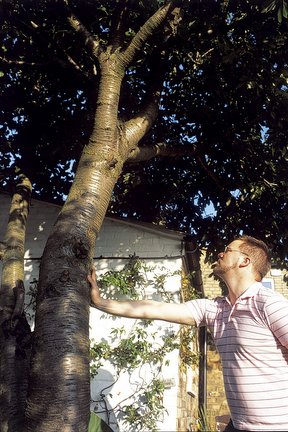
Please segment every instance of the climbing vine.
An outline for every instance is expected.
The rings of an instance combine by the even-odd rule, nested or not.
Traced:
[[[196,336],[197,331],[196,327],[186,326],[182,326],[180,332],[180,337],[181,341],[180,348],[180,357],[182,361],[181,366],[182,368],[186,366],[192,366],[198,364],[199,358],[199,353],[198,346],[195,351],[195,344],[197,345],[198,338]],[[195,275],[195,272],[191,272],[190,274],[186,274],[182,275],[182,284],[181,288],[182,293],[183,301],[188,301],[196,298],[200,298],[200,295],[193,286],[193,279]]]
[[[141,384],[137,385],[133,394],[109,410],[107,399],[104,389],[100,392],[99,398],[95,403],[95,412],[97,413],[105,411],[109,424],[109,416],[112,411],[117,418],[122,420],[127,432],[142,432],[146,430],[157,432],[157,424],[166,411],[163,402],[165,386],[161,373],[163,366],[168,364],[167,355],[175,349],[179,349],[182,364],[190,365],[198,363],[198,354],[194,352],[193,340],[195,336],[190,327],[183,326],[177,333],[172,331],[160,337],[153,329],[151,321],[137,320],[130,331],[124,327],[112,328],[108,339],[97,342],[92,339],[90,352],[91,358],[91,376],[95,377],[100,367],[108,360],[115,368],[115,381],[111,384],[111,388],[124,372],[131,373],[146,367],[150,368],[150,380],[142,379]],[[124,295],[135,300],[145,297],[145,290],[149,287],[163,301],[172,301],[175,293],[165,290],[166,281],[172,276],[176,276],[176,272],[167,272],[167,268],[157,268],[147,264],[133,255],[128,263],[120,270],[110,270],[97,279],[101,291],[107,293],[108,298],[118,298]],[[190,287],[190,293],[196,298],[196,294]],[[189,284],[188,280],[185,284]]]

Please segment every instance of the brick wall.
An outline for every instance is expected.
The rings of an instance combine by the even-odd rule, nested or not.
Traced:
[[[199,381],[198,364],[193,367],[188,367],[180,361],[179,366],[179,371],[178,375],[179,383],[178,387],[177,404],[177,432],[190,432],[198,430],[197,423],[198,425],[198,389]],[[193,349],[197,350],[196,343]]]
[[[269,274],[268,276],[272,279],[274,283],[274,290],[280,293],[287,298],[288,298],[288,286],[284,279],[285,278],[288,276],[288,274],[287,272],[283,270],[281,271],[276,269],[272,269]]]

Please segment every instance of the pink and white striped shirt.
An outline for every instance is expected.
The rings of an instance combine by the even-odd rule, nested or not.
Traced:
[[[233,306],[226,297],[217,298],[213,300],[205,299],[192,300],[186,303],[198,327],[206,324],[212,335],[221,359],[226,395],[234,427],[241,430],[256,431],[288,431],[288,300],[278,293],[263,287],[261,283],[256,282],[241,295]]]

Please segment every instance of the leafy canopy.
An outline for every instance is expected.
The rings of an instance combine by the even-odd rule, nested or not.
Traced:
[[[287,205],[286,201],[287,179],[287,8],[286,1],[208,1],[179,2],[184,14],[177,33],[162,44],[164,29],[154,35],[127,71],[123,82],[118,116],[128,119],[137,112],[147,93],[147,86],[155,70],[155,58],[161,58],[165,73],[160,110],[155,125],[140,145],[164,143],[171,149],[176,145],[195,149],[194,154],[168,158],[154,158],[145,163],[127,164],[111,199],[109,213],[165,225],[170,228],[197,234],[199,241],[209,246],[212,251],[238,233],[244,232],[265,239],[274,249],[280,262],[287,257]],[[75,1],[27,1],[2,2],[1,61],[0,65],[2,154],[1,164],[3,188],[11,187],[17,166],[29,176],[34,185],[34,197],[61,202],[69,190],[81,152],[90,135],[95,111],[100,74],[83,41],[73,31],[67,21],[67,3],[92,35],[97,33],[103,46],[109,46],[113,14],[118,6],[121,12],[128,6],[125,39],[119,46],[120,51],[126,45],[144,22],[162,5],[163,1]]]

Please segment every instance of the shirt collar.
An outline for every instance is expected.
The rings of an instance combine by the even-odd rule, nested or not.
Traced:
[[[261,282],[255,282],[247,288],[237,299],[236,302],[238,302],[238,301],[246,298],[250,298],[254,296],[255,294],[259,289],[259,288],[263,288],[263,286]],[[225,298],[228,303],[230,304],[229,296],[226,296]]]
[[[263,285],[262,286],[261,282],[255,282],[246,289],[239,297],[239,299],[249,298],[254,296],[254,295]]]

